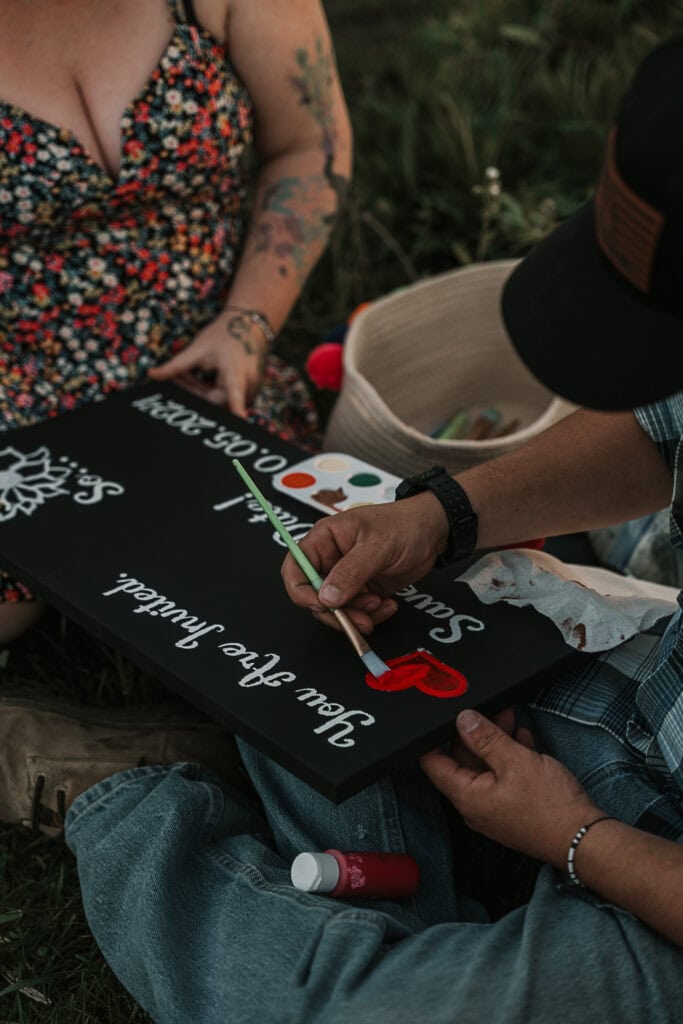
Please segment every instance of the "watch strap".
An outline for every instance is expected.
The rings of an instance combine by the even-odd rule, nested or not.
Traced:
[[[405,479],[398,486],[395,493],[396,501],[430,490],[442,505],[448,521],[449,532],[446,550],[437,560],[437,566],[445,566],[461,560],[471,554],[476,548],[478,528],[478,518],[472,507],[466,492],[459,483],[450,476],[444,467],[437,466],[419,475]]]

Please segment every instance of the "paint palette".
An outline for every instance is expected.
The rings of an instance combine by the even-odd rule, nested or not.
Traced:
[[[350,455],[333,452],[327,452],[305,459],[273,477],[273,486],[281,492],[321,511],[330,514],[360,506],[392,502],[400,478],[388,473]]]

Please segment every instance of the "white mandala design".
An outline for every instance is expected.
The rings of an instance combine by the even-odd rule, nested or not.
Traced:
[[[70,494],[64,485],[71,472],[71,468],[58,466],[51,462],[49,449],[42,447],[25,455],[10,446],[0,450],[0,522],[11,520],[19,512],[29,516],[48,499],[56,496]]]

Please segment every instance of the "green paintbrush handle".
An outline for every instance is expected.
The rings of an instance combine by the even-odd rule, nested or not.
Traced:
[[[323,580],[274,511],[272,507],[248,473],[237,459],[233,459],[232,463],[246,485],[268,517],[270,521],[284,541],[316,592],[320,590]],[[380,667],[379,670],[367,662],[366,665],[374,676],[388,670],[387,666],[376,656],[365,639],[359,632],[343,611],[339,609],[329,609],[339,622],[341,627],[357,653],[363,661],[369,653]]]
[[[244,482],[259,504],[280,536],[284,541],[293,556],[315,590],[319,591],[323,582],[322,578],[278,517],[268,501],[245,469],[237,459],[233,459],[232,463]]]

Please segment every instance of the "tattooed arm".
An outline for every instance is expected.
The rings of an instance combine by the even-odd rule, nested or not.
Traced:
[[[216,371],[216,386],[201,392],[213,401],[227,403],[235,414],[244,415],[259,386],[270,344],[287,317],[307,277],[325,247],[346,189],[351,167],[351,133],[325,17],[319,0],[230,0],[227,12],[225,0],[195,0],[195,7],[206,28],[218,35],[221,16],[228,54],[252,95],[255,112],[255,140],[260,166],[252,215],[240,263],[234,276],[223,315],[203,331],[187,349],[151,374],[157,379],[167,379],[195,369]]]

